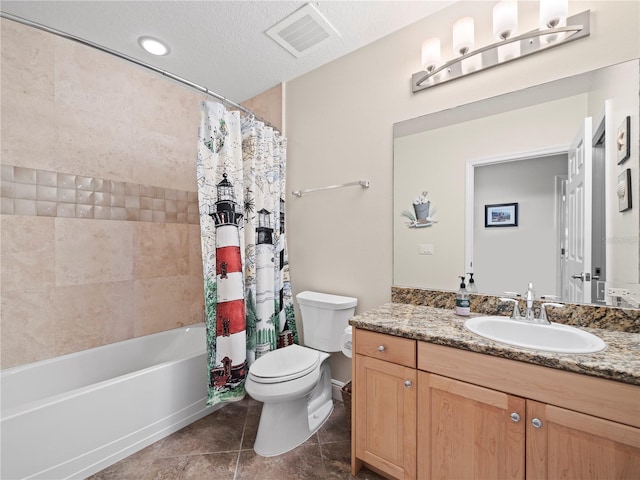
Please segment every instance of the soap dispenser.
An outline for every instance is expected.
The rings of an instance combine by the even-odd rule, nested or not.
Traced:
[[[468,273],[469,277],[470,276],[467,288],[468,293],[477,293],[477,288],[473,277],[474,273]]]
[[[456,303],[455,312],[456,314],[462,316],[469,316],[470,312],[470,299],[468,291],[466,289],[465,280],[465,276],[460,276],[461,282],[460,287],[456,295],[455,305]]]

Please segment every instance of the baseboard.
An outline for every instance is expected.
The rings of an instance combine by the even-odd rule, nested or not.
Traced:
[[[332,397],[333,399],[341,402],[343,401],[342,396],[342,392],[341,390],[345,383],[335,379],[331,379],[332,389]]]

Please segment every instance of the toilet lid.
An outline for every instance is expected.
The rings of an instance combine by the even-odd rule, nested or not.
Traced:
[[[306,375],[318,367],[320,360],[320,352],[312,349],[294,344],[272,351],[260,357],[250,367],[249,373],[257,382],[264,383],[273,383],[282,382],[295,379]]]

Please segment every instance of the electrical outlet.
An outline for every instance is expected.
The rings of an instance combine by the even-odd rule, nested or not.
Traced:
[[[627,296],[630,294],[629,290],[622,288],[608,288],[607,291],[607,295],[611,297],[622,297]]]
[[[433,245],[431,244],[420,244],[419,247],[419,251],[420,255],[433,255]]]

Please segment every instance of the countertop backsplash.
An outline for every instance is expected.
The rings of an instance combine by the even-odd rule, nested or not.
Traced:
[[[568,325],[631,333],[640,333],[640,309],[629,309],[614,307],[556,302],[565,304],[562,308],[547,307],[547,315],[550,321]],[[455,309],[455,292],[436,290],[392,286],[392,302],[397,303],[427,306],[445,309]],[[511,304],[499,301],[499,297],[479,294],[470,294],[471,303],[470,308],[472,313],[487,315],[499,315],[510,316],[513,308]],[[534,309],[538,318],[542,301],[536,300],[534,304]],[[527,308],[524,299],[519,299],[519,306],[521,313]]]

